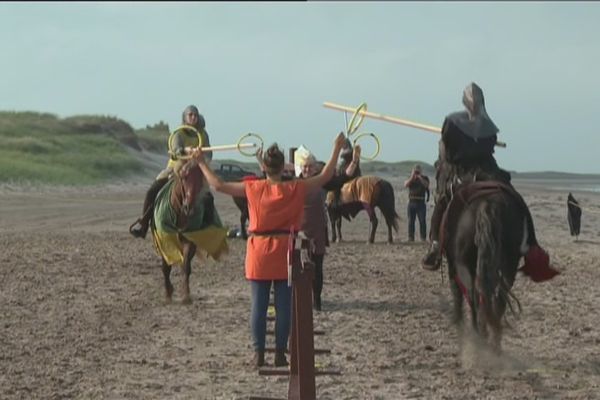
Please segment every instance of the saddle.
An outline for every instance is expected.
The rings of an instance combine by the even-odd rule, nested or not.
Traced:
[[[501,182],[495,181],[478,181],[470,183],[464,183],[456,188],[446,209],[443,215],[440,227],[440,245],[442,250],[442,254],[445,254],[445,250],[447,238],[448,224],[454,222],[458,217],[466,206],[476,199],[492,194],[497,193],[503,190],[514,198],[523,203],[521,196],[510,186]]]
[[[444,256],[446,246],[448,226],[455,223],[457,218],[466,206],[478,198],[486,196],[503,191],[509,195],[518,202],[526,216],[528,228],[528,235],[527,242],[529,246],[529,250],[524,256],[525,263],[520,267],[520,271],[531,278],[535,282],[547,281],[560,273],[549,265],[549,255],[537,242],[533,225],[533,221],[527,205],[521,195],[511,186],[499,181],[478,181],[464,184],[457,187],[443,215],[440,230],[440,246],[442,254]]]

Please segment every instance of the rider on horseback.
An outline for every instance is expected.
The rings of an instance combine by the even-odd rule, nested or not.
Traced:
[[[441,252],[439,238],[441,221],[452,194],[452,187],[465,181],[496,180],[510,185],[510,174],[499,168],[493,155],[496,142],[498,129],[488,115],[485,109],[484,98],[482,90],[477,84],[471,83],[465,88],[462,101],[467,111],[452,113],[445,118],[441,132],[442,136],[439,145],[439,155],[436,163],[436,181],[435,204],[431,219],[430,237],[431,245],[429,251],[422,261],[423,268],[429,270],[436,270],[440,267],[441,259]]]
[[[152,216],[156,197],[162,187],[167,183],[173,172],[178,157],[189,154],[189,148],[198,147],[199,143],[198,135],[192,130],[178,129],[169,140],[172,145],[172,154],[165,169],[161,171],[147,192],[144,202],[142,217],[137,220],[130,228],[130,233],[137,238],[145,238]],[[203,116],[199,112],[196,106],[190,105],[183,111],[182,118],[183,125],[193,126],[200,133],[203,146],[210,146],[209,141],[209,137],[205,129],[205,121]],[[206,195],[205,206],[208,211],[214,209],[213,195],[208,191]],[[212,158],[212,152],[205,152],[205,157],[210,161]]]

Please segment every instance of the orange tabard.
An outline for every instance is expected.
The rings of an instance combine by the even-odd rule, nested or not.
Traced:
[[[265,179],[245,182],[245,190],[248,201],[249,218],[250,222],[249,232],[267,233],[271,231],[288,231],[292,228],[299,230],[301,226],[304,208],[305,186],[303,180],[295,180],[279,183],[270,183]],[[248,239],[245,266],[246,279],[254,280],[287,280],[287,255],[289,235],[283,234],[266,235],[251,235]]]

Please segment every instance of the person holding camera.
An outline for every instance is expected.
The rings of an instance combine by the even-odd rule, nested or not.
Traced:
[[[409,189],[409,200],[407,208],[408,220],[408,237],[411,242],[415,240],[415,219],[418,218],[420,231],[420,238],[422,241],[426,241],[426,203],[429,199],[429,178],[425,175],[422,174],[422,167],[417,163],[413,168],[410,178],[404,182],[404,186]]]

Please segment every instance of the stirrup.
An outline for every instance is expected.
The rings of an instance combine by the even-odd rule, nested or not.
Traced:
[[[435,252],[431,249],[429,251],[421,261],[421,267],[426,270],[431,271],[437,271],[440,267],[442,262],[441,249],[438,248]],[[435,259],[431,262],[427,262],[429,259],[434,257],[435,255]]]

